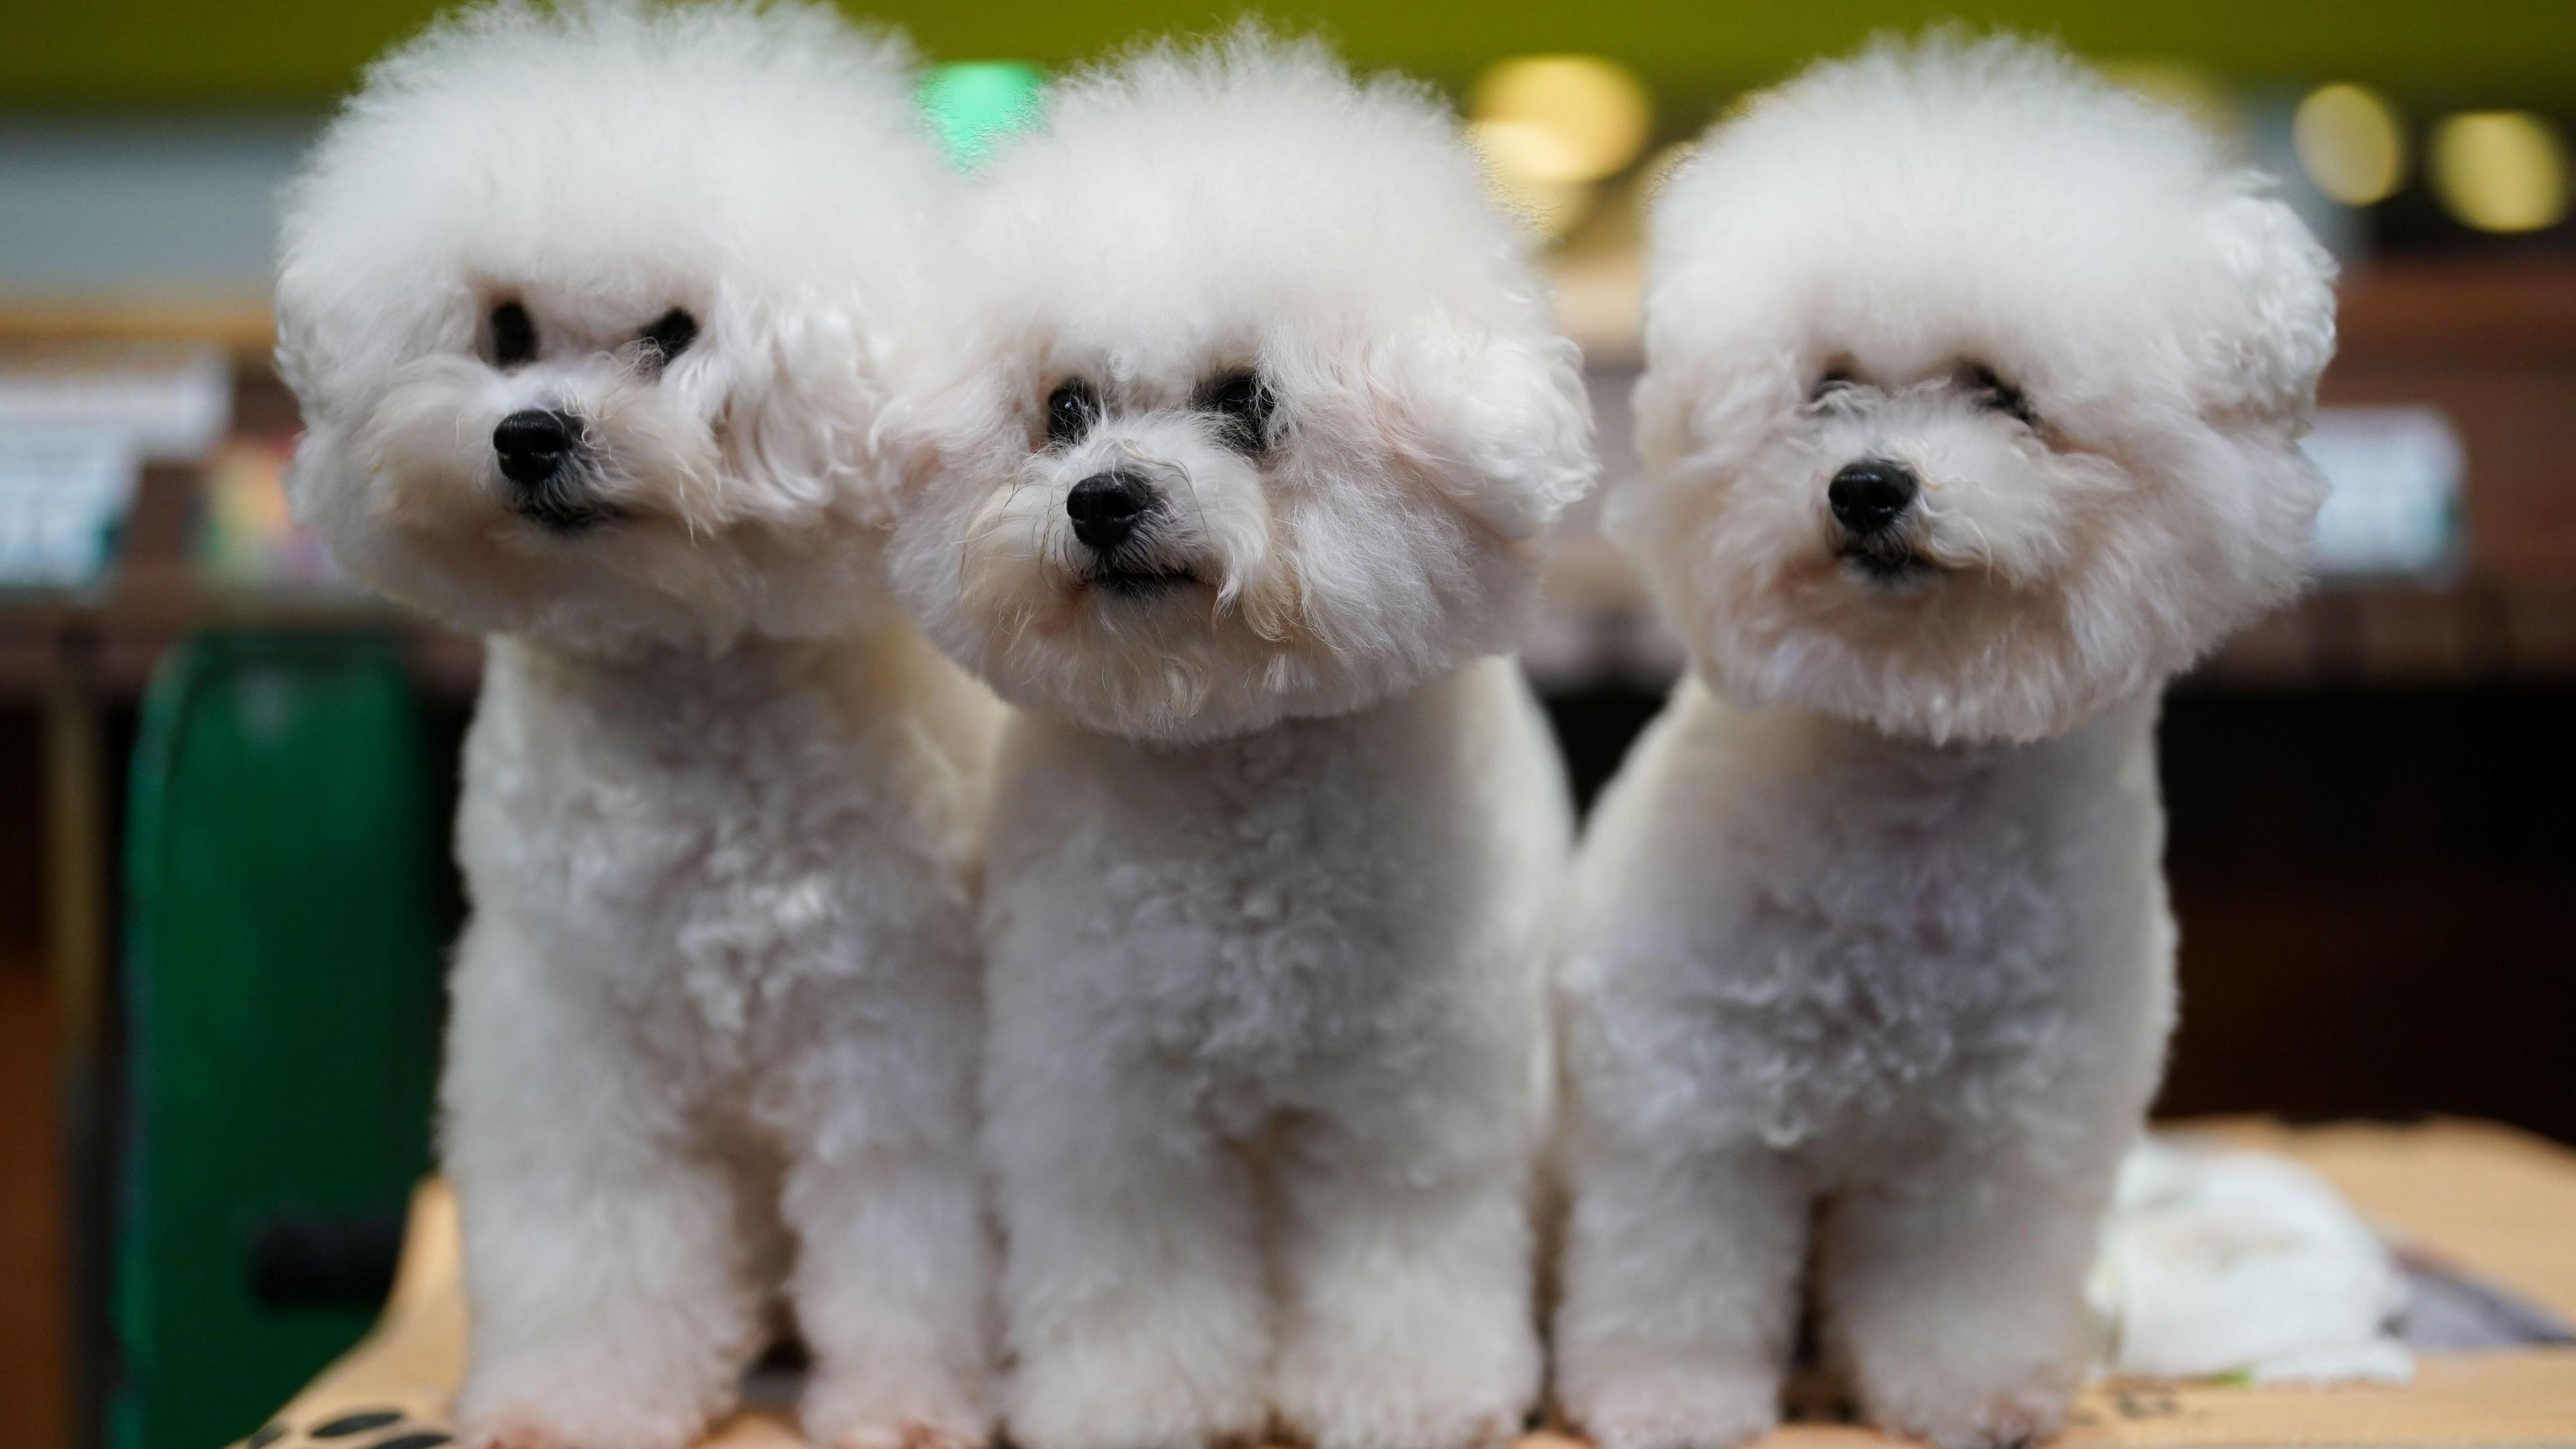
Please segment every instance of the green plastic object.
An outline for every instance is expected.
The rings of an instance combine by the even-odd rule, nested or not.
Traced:
[[[132,775],[127,846],[123,991],[127,1033],[113,1305],[117,1358],[104,1439],[109,1449],[209,1449],[243,1436],[369,1327],[378,1305],[364,1297],[379,1241],[398,1232],[407,1192],[428,1169],[443,950],[450,924],[443,861],[446,835],[422,711],[396,648],[376,638],[246,634],[205,634],[170,652],[144,701]]]
[[[1002,137],[1035,124],[1041,111],[1044,74],[1037,66],[1013,61],[952,62],[935,67],[922,82],[917,99],[947,149],[952,164],[960,171],[971,171],[985,159]]]

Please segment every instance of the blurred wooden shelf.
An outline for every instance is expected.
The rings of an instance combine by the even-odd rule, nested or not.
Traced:
[[[99,340],[173,340],[210,342],[245,360],[265,360],[274,346],[274,321],[267,299],[255,296],[68,296],[0,297],[0,340],[14,343]]]
[[[2457,368],[2483,372],[2513,368],[2576,369],[2576,256],[2498,258],[2411,258],[2361,263],[2349,269],[2339,288],[2339,347],[2333,374],[2421,368]]]
[[[354,592],[332,588],[256,589],[230,586],[204,577],[188,557],[199,498],[199,473],[194,468],[148,468],[126,525],[121,559],[95,596],[0,595],[0,704],[32,702],[70,678],[86,693],[112,702],[138,699],[162,653],[200,629],[215,627],[372,632],[394,635],[406,643],[418,678],[435,692],[469,694],[479,676],[480,644],[428,626],[414,616]]]

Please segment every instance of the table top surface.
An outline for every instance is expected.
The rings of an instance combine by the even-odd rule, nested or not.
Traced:
[[[2566,1318],[2576,1319],[2576,1151],[2497,1125],[2443,1118],[2408,1126],[2360,1124],[2292,1128],[2257,1119],[2176,1124],[2171,1130],[2189,1137],[2282,1153],[2318,1170],[2389,1236],[2511,1290]],[[2212,1449],[2222,1445],[2481,1446],[2576,1444],[2576,1348],[2546,1348],[2421,1359],[2414,1383],[2333,1388],[2128,1382],[2101,1382],[2084,1390],[2058,1449]],[[377,1330],[279,1413],[283,1433],[263,1449],[345,1448],[356,1439],[311,1441],[311,1429],[354,1413],[396,1413],[388,1423],[441,1431],[464,1364],[466,1328],[453,1199],[434,1181],[417,1196],[397,1283]],[[765,1408],[737,1415],[706,1442],[706,1449],[795,1449],[803,1443],[790,1418]],[[1894,1442],[1858,1425],[1799,1423],[1778,1430],[1762,1449],[1848,1449]],[[1578,1449],[1579,1441],[1546,1430],[1526,1437],[1519,1449]]]

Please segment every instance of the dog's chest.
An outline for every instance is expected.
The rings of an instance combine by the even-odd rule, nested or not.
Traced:
[[[1851,1133],[1893,1121],[1948,1114],[1984,1094],[2014,1095],[2017,1076],[2044,1076],[2044,1048],[2057,1037],[2067,1008],[2070,947],[2081,926],[2062,857],[2062,824],[1998,772],[1962,769],[1927,781],[1853,775],[1831,791],[1784,790],[1735,822],[1722,856],[1736,865],[1731,907],[1699,943],[1699,1007],[1718,1021],[1726,1050],[1713,1066],[1729,1081],[1725,1097],[1758,1117],[1764,1135],[1775,1139]]]
[[[468,790],[489,797],[483,814],[499,828],[469,831],[467,866],[479,909],[505,909],[553,947],[561,969],[585,971],[647,1037],[690,1059],[745,1066],[810,1017],[818,997],[867,963],[861,927],[882,917],[862,896],[900,890],[927,865],[891,848],[906,837],[831,700],[813,689],[732,689],[721,679],[696,688],[667,684],[634,698],[588,698],[507,722],[478,757]]]
[[[1250,1119],[1293,1100],[1301,1084],[1404,1038],[1457,949],[1430,903],[1460,867],[1440,811],[1407,807],[1407,783],[1379,777],[1364,751],[1338,751],[1312,736],[1207,746],[1182,760],[1141,754],[1122,758],[1085,796],[1070,846],[1027,868],[1050,897],[1088,900],[1070,962],[1108,1009],[1102,1027],[1113,1053],[1173,1070],[1205,1093],[1207,1109],[1221,1117]]]

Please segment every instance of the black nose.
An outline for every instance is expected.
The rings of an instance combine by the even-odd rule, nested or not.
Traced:
[[[505,416],[494,429],[493,443],[502,473],[515,483],[529,487],[543,483],[555,475],[574,448],[579,431],[577,419],[557,411],[525,410]]]
[[[1116,548],[1131,536],[1139,521],[1158,501],[1155,488],[1139,474],[1123,469],[1090,476],[1075,485],[1066,498],[1066,507],[1076,538],[1089,548],[1103,552]]]
[[[1889,530],[1912,503],[1920,489],[1917,478],[1904,464],[1886,460],[1866,460],[1847,465],[1832,478],[1828,491],[1829,508],[1842,527],[1854,535],[1866,537]]]

